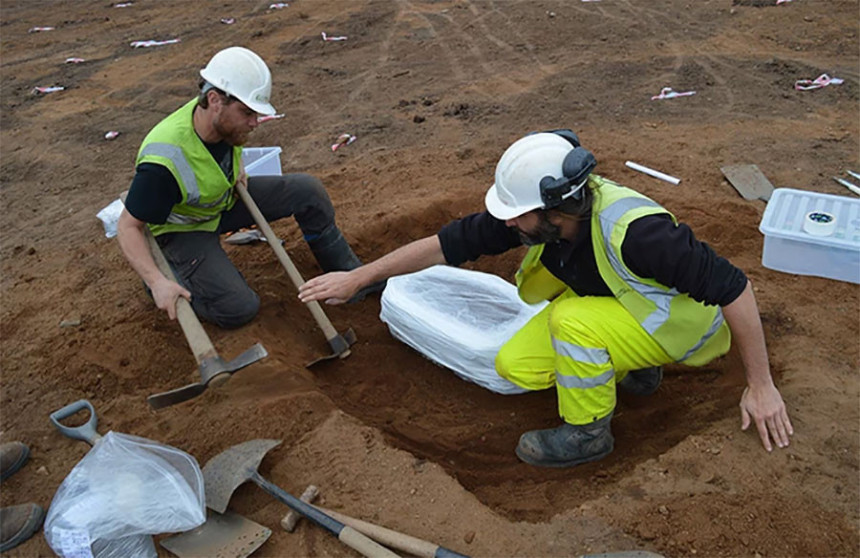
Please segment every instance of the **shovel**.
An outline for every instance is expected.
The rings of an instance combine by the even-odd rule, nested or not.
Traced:
[[[395,554],[353,528],[349,527],[293,496],[264,478],[258,473],[257,468],[267,452],[280,444],[281,440],[257,439],[233,446],[210,459],[203,468],[203,473],[206,496],[206,503],[209,508],[220,513],[226,511],[230,498],[237,487],[250,480],[271,495],[297,512],[318,524],[335,535],[348,546],[368,557],[375,558],[397,558]]]
[[[269,538],[271,530],[241,516],[233,513],[221,514],[210,512],[204,524],[187,532],[162,540],[161,545],[166,549],[181,557],[217,556],[223,558],[246,558]],[[59,432],[69,438],[84,441],[93,446],[103,437],[97,433],[98,419],[93,405],[87,400],[78,400],[50,414],[50,420]],[[86,423],[77,427],[64,426],[61,422],[83,410],[88,410],[90,416]]]
[[[236,189],[257,225],[274,251],[297,290],[305,282],[263,215],[243,184],[237,182]],[[310,367],[320,362],[336,358],[345,358],[351,354],[349,347],[356,342],[355,332],[350,328],[341,335],[337,332],[317,301],[305,302],[332,349],[332,354],[315,359],[305,366]]]
[[[149,396],[148,401],[153,410],[177,404],[201,395],[210,384],[217,387],[227,381],[233,373],[267,356],[267,352],[261,344],[257,343],[230,362],[224,361],[217,352],[188,301],[182,297],[178,297],[176,304],[176,315],[185,336],[198,364],[200,381],[170,391]],[[175,276],[155,239],[146,227],[144,232],[157,267],[167,277],[175,280]]]

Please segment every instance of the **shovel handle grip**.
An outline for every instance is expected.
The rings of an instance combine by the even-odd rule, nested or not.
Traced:
[[[88,442],[91,446],[100,440],[102,436],[97,433],[97,425],[98,419],[93,405],[87,400],[80,400],[71,403],[60,409],[51,413],[50,420],[58,431],[67,437]],[[85,409],[89,411],[90,415],[88,421],[83,425],[75,427],[64,426],[60,421],[65,419]]]
[[[242,183],[237,183],[236,188],[240,197],[251,214],[255,222],[264,235],[296,288],[300,288],[305,282],[284,248],[277,239],[276,235],[245,187]],[[329,342],[339,335],[317,301],[305,302],[314,318]]]
[[[192,308],[190,303],[184,298],[180,296],[176,302],[176,314],[182,330],[198,364],[202,364],[206,360],[217,356],[217,352]],[[148,227],[144,227],[144,233],[150,248],[155,263],[159,270],[169,279],[176,281],[176,278],[160,247]]]

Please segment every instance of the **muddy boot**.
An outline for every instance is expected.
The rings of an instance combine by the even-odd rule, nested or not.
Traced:
[[[336,225],[332,223],[316,238],[308,242],[310,248],[320,266],[324,272],[337,271],[350,271],[362,265],[361,261],[357,257]],[[369,294],[382,291],[387,283],[383,280],[363,288],[347,302],[353,303],[361,301]]]
[[[530,431],[523,434],[516,449],[517,456],[523,461],[532,465],[550,467],[567,467],[598,460],[611,453],[614,447],[614,439],[611,433],[610,424],[612,412],[606,417],[586,425],[573,425],[565,423],[556,428],[550,429]]]
[[[645,396],[653,394],[658,388],[662,380],[663,374],[663,370],[662,365],[643,369],[630,371],[621,382],[617,384],[619,388],[628,393],[639,396]]]
[[[20,469],[24,465],[28,458],[29,454],[29,449],[24,443],[17,442],[10,442],[0,445],[0,481],[4,480]]]
[[[40,527],[44,518],[44,510],[35,503],[25,504],[0,508],[0,552],[4,552],[17,546],[30,538]]]

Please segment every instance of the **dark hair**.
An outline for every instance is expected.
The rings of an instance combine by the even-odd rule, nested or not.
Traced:
[[[214,91],[225,98],[225,103],[228,104],[232,103],[236,98],[228,94],[209,83],[205,79],[201,78],[198,83],[198,86],[200,90],[197,100],[197,105],[204,109],[208,109],[208,91]]]
[[[582,195],[578,196],[572,196],[562,201],[562,203],[554,209],[569,215],[581,217],[583,220],[590,219],[594,197],[591,180],[589,178],[580,190]],[[595,183],[594,187],[598,187]]]

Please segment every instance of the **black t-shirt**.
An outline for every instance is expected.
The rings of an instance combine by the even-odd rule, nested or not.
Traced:
[[[642,217],[631,222],[622,246],[622,257],[628,268],[640,277],[654,279],[661,284],[687,294],[693,299],[706,304],[727,306],[743,292],[747,282],[745,274],[725,259],[717,255],[707,244],[696,239],[691,229],[683,224],[676,225],[667,214]],[[441,229],[438,235],[447,264],[456,266],[484,255],[499,254],[522,244],[516,229],[510,228],[487,212],[470,215],[450,223]],[[547,269],[580,296],[612,296],[611,291],[599,274],[592,244],[590,226],[585,222],[574,242],[562,241],[546,244],[540,260]]]
[[[136,171],[125,202],[126,208],[132,216],[143,222],[164,225],[174,205],[182,201],[182,195],[179,185],[167,167],[154,163],[142,163],[137,166]],[[233,180],[233,147],[224,141],[212,144],[204,142],[204,144],[220,167],[229,181]]]

